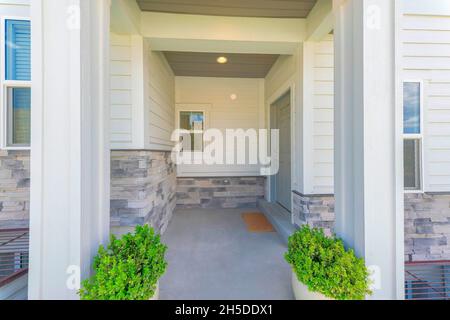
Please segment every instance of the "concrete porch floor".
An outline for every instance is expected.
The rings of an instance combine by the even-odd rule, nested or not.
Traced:
[[[172,221],[162,239],[168,246],[167,258],[169,266],[160,283],[160,295],[162,300],[176,300],[180,299],[195,300],[255,300],[259,299],[287,300],[294,299],[291,287],[291,272],[290,267],[284,260],[284,254],[287,249],[276,233],[249,233],[242,218],[241,213],[258,211],[254,209],[190,209],[176,211]]]

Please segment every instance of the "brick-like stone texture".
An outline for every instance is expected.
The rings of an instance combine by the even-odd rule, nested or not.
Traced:
[[[335,222],[334,205],[334,197],[331,195],[318,196],[314,195],[302,195],[294,192],[293,197],[293,208],[292,212],[295,224],[299,226],[305,225],[315,228],[320,228],[324,229],[325,233],[330,236],[333,232]]]
[[[423,261],[450,260],[450,194],[405,194],[405,261]],[[335,220],[334,209],[334,196],[307,196],[294,193],[294,204],[293,209],[294,223],[300,226],[306,224],[315,227],[319,227],[324,229],[326,234],[332,234],[334,229]]]
[[[407,261],[450,260],[450,194],[405,194],[405,257]]]
[[[211,178],[178,178],[177,187],[177,206],[180,208],[235,208],[256,207],[258,199],[263,199],[265,194],[265,185],[266,179],[263,177],[241,177],[219,178]]]
[[[166,229],[171,218],[176,204],[176,172],[174,163],[172,162],[170,152],[144,151],[112,151],[111,156],[111,217],[112,227],[127,227],[139,225],[148,224],[155,228],[158,232],[163,233]]]
[[[140,151],[111,151],[111,215],[113,227],[132,227],[138,224],[148,223],[160,232],[164,232],[171,218],[175,206],[182,208],[227,208],[256,207],[257,201],[264,198],[265,178],[257,177],[207,178],[176,178],[175,165],[171,162],[170,152]],[[450,194],[405,194],[405,261],[450,260]],[[0,150],[0,228],[20,228],[29,226],[30,158],[30,151],[12,151]],[[297,225],[307,224],[311,226],[324,228],[326,234],[332,234],[335,220],[333,196],[309,196],[294,194],[293,217]]]
[[[14,151],[0,150],[0,229],[9,228],[27,228],[29,224],[30,188],[30,151]]]

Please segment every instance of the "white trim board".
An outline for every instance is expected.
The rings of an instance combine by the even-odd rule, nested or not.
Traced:
[[[402,0],[403,12],[405,14],[423,15],[446,16],[450,16],[450,0],[425,1],[423,0]]]

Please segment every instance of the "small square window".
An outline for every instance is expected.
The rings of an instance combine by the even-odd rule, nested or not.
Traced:
[[[29,147],[31,138],[31,89],[24,87],[9,87],[6,89],[7,95],[7,142],[8,147]]]
[[[203,133],[205,125],[204,113],[200,112],[182,111],[180,114],[180,129],[186,130],[190,132],[190,141],[185,140],[186,137],[183,137],[183,150],[186,151],[199,152],[203,152],[204,147],[203,140]]]
[[[421,188],[421,151],[421,144],[419,139],[408,139],[404,141],[404,182],[406,190],[420,190]]]
[[[203,112],[187,112],[183,111],[181,112],[180,113],[180,128],[183,129],[191,131],[194,130],[203,130],[204,128],[204,117]]]

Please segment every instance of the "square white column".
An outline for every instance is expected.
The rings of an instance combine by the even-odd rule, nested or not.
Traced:
[[[335,30],[335,159],[336,233],[343,239],[347,246],[354,248],[358,255],[365,258],[367,265],[374,269],[375,289],[372,299],[402,299],[404,295],[404,249],[403,174],[402,113],[399,71],[397,23],[399,18],[398,0],[334,0]]]
[[[110,178],[109,161],[109,104],[108,100],[109,84],[109,30],[110,0],[32,0],[31,5],[32,31],[32,122],[30,243],[29,299],[78,299],[77,288],[81,279],[90,274],[91,261],[101,243],[107,240],[109,233],[109,184]]]

